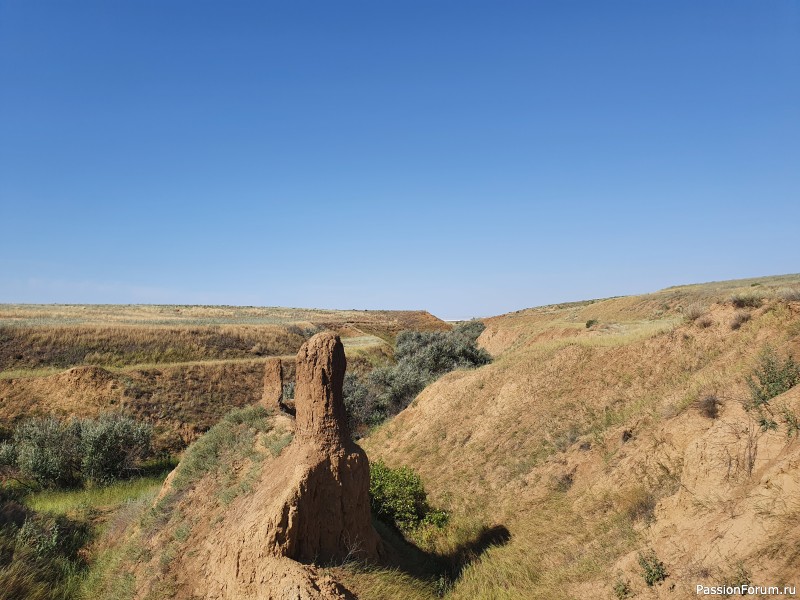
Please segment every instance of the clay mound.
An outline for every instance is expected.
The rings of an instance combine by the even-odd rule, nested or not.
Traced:
[[[369,496],[369,464],[365,452],[350,439],[341,393],[346,364],[342,342],[333,332],[315,335],[301,349],[297,358],[296,421],[280,411],[274,402],[269,408],[257,407],[266,416],[263,424],[247,425],[249,417],[236,420],[225,444],[240,444],[249,432],[256,431],[253,449],[267,456],[256,463],[238,449],[231,462],[199,478],[190,487],[176,482],[182,477],[183,463],[166,481],[153,510],[170,524],[158,530],[147,544],[153,556],[163,555],[164,549],[175,544],[175,526],[191,530],[181,552],[164,573],[162,563],[152,562],[137,571],[138,589],[142,596],[171,579],[171,597],[214,600],[309,599],[339,600],[354,597],[330,577],[321,575],[312,564],[339,564],[354,558],[377,560],[381,552],[381,542],[371,523]],[[291,443],[281,451],[268,450],[276,435],[295,429]],[[258,473],[231,502],[219,488],[242,489],[255,464]],[[213,453],[222,457],[225,447]]]
[[[342,386],[346,364],[342,342],[336,334],[322,333],[311,338],[298,352],[296,397],[297,417],[294,441],[273,463],[268,478],[229,516],[234,527],[227,531],[222,543],[213,545],[203,579],[210,598],[249,597],[259,591],[265,557],[286,557],[299,561],[327,564],[352,558],[375,559],[379,556],[379,537],[372,527],[369,500],[369,465],[365,452],[349,439],[342,395]]]
[[[87,365],[72,368],[56,376],[64,383],[68,383],[74,385],[88,385],[101,386],[116,381],[114,375],[105,369],[97,366]]]
[[[225,597],[258,600],[353,600],[354,596],[332,578],[321,574],[315,569],[286,558],[268,558],[261,561],[259,571],[250,583],[248,592],[239,591]]]
[[[261,403],[267,408],[279,408],[283,397],[283,368],[281,358],[270,358],[265,362],[263,392]]]

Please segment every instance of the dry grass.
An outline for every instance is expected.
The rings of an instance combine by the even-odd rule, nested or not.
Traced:
[[[243,307],[115,305],[0,305],[0,372],[43,369],[48,367],[61,368],[83,364],[116,367],[140,364],[159,364],[221,359],[237,359],[294,354],[311,334],[324,329],[337,330],[354,350],[384,344],[402,330],[443,330],[451,326],[423,311],[346,311]]]
[[[163,306],[82,306],[0,305],[0,417],[10,424],[34,415],[93,416],[101,412],[119,410],[154,423],[157,449],[178,453],[232,409],[259,402],[262,394],[263,362],[266,356],[281,356],[285,361],[285,377],[293,378],[293,357],[306,338],[320,329],[335,329],[342,335],[351,370],[363,373],[392,361],[392,348],[388,341],[401,329],[444,329],[450,326],[423,311],[336,311],[241,307]],[[82,365],[100,367],[93,370]]]
[[[740,309],[747,308],[758,308],[762,306],[764,300],[762,295],[751,293],[747,293],[743,294],[736,294],[731,297],[730,301],[733,306]]]
[[[339,310],[307,309],[272,307],[205,306],[193,305],[52,305],[0,304],[0,325],[15,326],[107,325],[111,324],[141,326],[183,326],[266,325],[310,327],[320,323],[335,325],[371,325],[388,330],[399,327],[398,331],[404,329],[447,328],[448,326],[425,311]]]
[[[697,320],[706,315],[708,311],[708,307],[704,304],[700,302],[693,302],[687,306],[683,313],[685,318],[687,322],[693,322]]]
[[[157,451],[179,452],[212,426],[229,410],[257,403],[261,398],[263,386],[263,360],[206,362],[127,369],[112,371],[96,368],[79,368],[46,377],[0,380],[0,416],[8,423],[14,423],[34,415],[54,414],[65,417],[72,416],[92,417],[102,413],[119,411],[154,424],[154,443]],[[292,376],[291,363],[286,374]]]
[[[218,359],[236,359],[295,353],[305,339],[301,329],[278,326],[218,326],[200,327],[73,325],[72,326],[6,327],[0,329],[0,366],[2,370],[23,369],[40,369],[44,367],[66,368],[83,364],[118,367],[146,363],[158,364]]]
[[[752,315],[746,310],[738,310],[731,321],[730,328],[735,331],[740,329],[744,324],[748,322],[752,319]]]
[[[408,409],[369,435],[364,444],[372,459],[383,458],[391,467],[407,463],[421,473],[433,504],[451,510],[454,520],[445,531],[423,541],[436,556],[446,556],[465,546],[482,526],[507,526],[511,539],[477,553],[448,592],[446,598],[511,599],[613,597],[611,587],[623,569],[634,593],[649,597],[635,557],[653,542],[652,531],[659,529],[663,506],[682,494],[683,456],[709,431],[716,432],[722,448],[747,451],[746,439],[730,442],[721,423],[738,405],[727,400],[747,393],[744,378],[752,368],[758,351],[767,342],[779,352],[800,349],[800,317],[789,301],[769,299],[738,332],[713,323],[730,323],[736,312],[728,299],[758,287],[758,297],[771,298],[771,290],[798,284],[798,275],[668,289],[649,295],[538,308],[488,320],[483,340],[497,357],[494,363],[478,370],[452,372],[425,390]],[[407,569],[366,569],[350,565],[330,570],[361,598],[433,598],[448,585]],[[726,400],[724,415],[716,419],[699,418],[692,405],[703,411],[711,394]],[[735,510],[731,496],[725,501],[683,500],[697,510]],[[685,323],[687,310],[694,302],[709,308],[692,323]],[[755,479],[731,480],[723,493],[752,484]],[[776,455],[752,461],[754,475]],[[724,425],[743,437],[741,422],[732,422]],[[585,322],[597,318],[601,324],[587,331]],[[674,576],[679,596],[685,582]],[[776,453],[790,446],[781,438]],[[711,320],[709,326],[697,326],[704,317]],[[358,340],[349,349],[361,352]],[[624,442],[623,431],[633,432]],[[670,573],[679,573],[670,562]]]
[[[720,400],[714,395],[707,395],[696,402],[696,407],[699,413],[710,419],[716,419],[719,415],[719,408],[721,404]]]
[[[370,454],[392,466],[407,464],[420,472],[433,501],[459,515],[469,515],[483,523],[505,524],[513,535],[509,544],[489,550],[464,572],[449,598],[522,598],[587,597],[613,584],[613,567],[628,554],[635,557],[649,524],[657,520],[659,501],[676,493],[680,475],[680,453],[655,432],[673,420],[701,433],[714,423],[684,411],[694,403],[702,411],[710,394],[736,398],[747,393],[744,381],[764,343],[784,349],[800,344],[800,318],[788,304],[769,300],[762,310],[753,312],[749,326],[735,332],[726,327],[699,327],[685,322],[683,307],[702,301],[712,322],[730,322],[735,310],[726,301],[740,284],[681,290],[669,308],[655,308],[653,295],[537,309],[489,319],[483,341],[496,352],[496,362],[473,372],[454,372],[423,391],[412,406],[362,441]],[[607,485],[623,491],[621,496],[603,501],[600,493]],[[652,455],[662,457],[633,468],[632,458]],[[584,328],[587,318],[599,318],[604,325],[591,331]],[[633,441],[622,443],[623,430],[634,431]],[[552,485],[568,476],[571,486]],[[653,319],[635,319],[649,309]],[[640,577],[633,587],[645,585]]]
[[[776,290],[775,294],[775,298],[789,302],[795,302],[800,301],[800,287],[784,287]]]

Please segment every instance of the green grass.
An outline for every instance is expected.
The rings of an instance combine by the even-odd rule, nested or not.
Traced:
[[[266,457],[256,449],[256,440],[260,439],[274,456],[293,439],[290,433],[273,429],[273,413],[260,405],[256,405],[231,411],[204,435],[188,448],[179,466],[173,484],[175,490],[185,489],[208,473],[220,472],[229,468],[234,460],[248,459],[255,463],[260,463]]]
[[[0,530],[0,543],[7,563],[0,570],[0,598],[36,600],[120,600],[131,598],[134,590],[131,576],[121,568],[126,558],[124,546],[118,543],[126,529],[153,500],[165,477],[167,462],[150,465],[149,471],[157,473],[103,487],[72,490],[46,491],[19,496],[30,512],[23,527],[9,526]],[[31,531],[23,537],[31,541],[20,542],[20,536],[27,527]],[[99,542],[99,531],[104,531],[103,542]],[[95,555],[87,561],[88,551]]]
[[[0,371],[0,380],[7,379],[17,379],[26,378],[47,377],[61,372],[65,369],[58,367],[43,367],[41,368],[19,368]]]
[[[73,490],[47,490],[32,494],[25,498],[25,504],[30,508],[38,512],[44,512],[64,515],[89,509],[102,510],[112,510],[128,502],[139,498],[148,493],[158,489],[163,483],[165,475],[158,475],[117,482],[111,485],[107,486]]]

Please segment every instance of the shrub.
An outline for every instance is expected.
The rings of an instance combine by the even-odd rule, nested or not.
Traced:
[[[739,308],[758,308],[762,305],[763,301],[761,297],[751,294],[737,294],[732,296],[730,300],[734,307]]]
[[[345,376],[343,386],[343,396],[345,408],[351,433],[356,432],[360,424],[370,424],[373,417],[372,404],[373,398],[371,397],[369,388],[363,383],[355,373],[349,372]]]
[[[130,473],[138,461],[149,453],[152,434],[151,427],[124,416],[109,415],[94,419],[60,421],[53,417],[31,420],[17,427],[11,444],[5,443],[0,446],[0,465],[16,467],[23,478],[32,480],[44,487],[72,487],[86,480],[98,483],[109,483]]]
[[[424,387],[445,373],[460,368],[475,368],[489,363],[491,359],[486,351],[476,347],[475,341],[485,327],[480,321],[472,321],[459,326],[448,332],[401,332],[397,338],[395,354],[397,361],[396,366],[377,369],[370,375],[370,382],[377,392],[375,406],[376,410],[391,413],[398,412],[407,406]]]
[[[800,367],[789,354],[785,358],[781,359],[770,346],[766,346],[759,355],[758,362],[751,375],[746,379],[751,394],[752,406],[756,407],[767,404],[771,399],[789,390],[800,382]]]
[[[787,427],[787,437],[797,436],[800,432],[800,417],[787,406],[783,406],[781,410],[784,423]]]
[[[0,469],[12,467],[10,468],[16,467],[17,457],[16,449],[13,443],[7,442],[0,442]]]
[[[684,317],[687,322],[693,322],[703,316],[707,313],[707,307],[703,304],[699,302],[695,302],[690,304],[684,309],[683,313]]]
[[[643,577],[647,585],[651,587],[665,579],[668,575],[665,565],[658,558],[654,551],[650,550],[645,554],[640,553],[638,556],[638,561],[643,571]]]
[[[768,416],[763,414],[759,414],[757,421],[760,429],[765,432],[772,430],[772,431],[776,431],[778,428],[778,423]]]
[[[613,589],[615,596],[618,600],[623,600],[633,595],[629,584],[625,579],[620,578],[613,584]]]
[[[719,407],[721,403],[715,395],[708,395],[698,400],[696,404],[698,411],[704,416],[711,419],[716,419],[719,414]]]
[[[362,425],[375,425],[409,405],[421,390],[447,372],[460,368],[474,368],[488,363],[492,360],[487,352],[476,346],[476,340],[485,327],[479,320],[461,324],[448,332],[427,332],[405,331],[397,335],[395,353],[396,365],[374,369],[364,381],[353,374],[346,374],[343,393],[352,432]]]
[[[778,298],[787,302],[791,302],[800,301],[800,289],[796,288],[782,288],[776,291],[776,295]]]
[[[397,526],[401,531],[410,532],[424,523],[442,527],[447,523],[448,517],[446,512],[432,510],[428,504],[425,490],[420,477],[416,472],[407,467],[392,469],[379,460],[370,466],[370,498],[372,510],[379,519]]]
[[[81,452],[81,470],[84,478],[95,483],[110,483],[130,473],[142,458],[151,451],[152,427],[148,424],[138,422],[128,416],[109,415],[93,420],[82,421],[80,442]]]
[[[588,320],[587,320],[585,325],[587,329],[590,328],[599,323],[598,319],[590,319]]]
[[[743,324],[751,320],[751,316],[750,313],[744,310],[740,310],[742,311],[737,311],[731,323],[731,329],[736,330],[740,329]]]
[[[14,444],[16,455],[16,464],[22,476],[33,480],[44,487],[53,487],[58,486],[67,487],[76,485],[80,480],[81,451],[80,447],[81,423],[74,419],[63,423],[52,417],[30,420],[17,427],[14,434]]]
[[[704,329],[710,327],[714,324],[714,320],[710,316],[706,315],[701,317],[696,321],[697,325]]]
[[[258,456],[254,448],[257,435],[273,433],[273,422],[269,417],[273,414],[260,404],[231,411],[188,448],[177,468],[172,488],[176,490],[186,489],[208,473],[224,472],[232,467],[234,457],[240,459],[244,457],[255,459],[264,458]],[[291,440],[291,436],[282,436],[265,440],[272,453],[277,454]]]

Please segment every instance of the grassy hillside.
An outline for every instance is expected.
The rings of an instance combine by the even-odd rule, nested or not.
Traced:
[[[411,406],[362,442],[372,458],[419,470],[435,502],[451,511],[460,527],[499,524],[510,529],[509,543],[491,549],[466,569],[449,594],[454,598],[536,598],[695,597],[694,583],[732,582],[738,577],[761,583],[789,582],[800,570],[800,533],[797,529],[800,446],[790,420],[800,412],[798,388],[774,401],[775,429],[761,430],[757,415],[742,408],[751,396],[746,381],[767,344],[780,355],[800,356],[800,276],[676,287],[653,294],[532,309],[485,320],[487,327],[480,340],[495,356],[495,362],[476,371],[452,372],[422,392]],[[365,598],[380,598],[382,586],[399,584],[395,574],[386,572],[367,581],[355,572],[344,577]],[[661,565],[669,576],[663,584],[648,586],[643,575]],[[461,541],[457,533],[439,542],[443,548]],[[717,414],[707,417],[709,398],[713,398]]]

